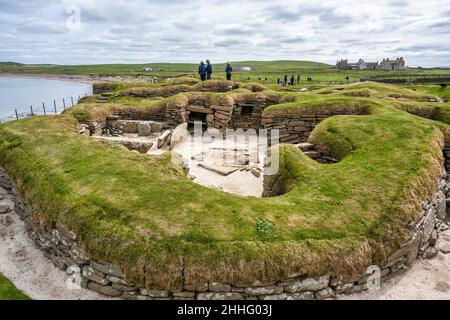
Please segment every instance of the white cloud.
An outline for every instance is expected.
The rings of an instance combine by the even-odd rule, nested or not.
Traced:
[[[141,0],[75,0],[31,1],[0,0],[0,61],[16,61],[30,63],[57,63],[61,64],[131,62],[196,62],[207,57],[214,61],[261,59],[307,59],[333,63],[340,58],[376,60],[386,57],[404,56],[410,65],[432,66],[437,65],[450,65],[450,47],[447,43],[450,30],[450,0],[414,1],[390,0],[373,1],[363,0],[346,0],[321,3],[302,0],[284,0],[281,5],[269,0],[240,1],[162,0],[145,1]],[[65,9],[74,3],[81,8],[81,27],[79,31],[66,29],[67,14]]]

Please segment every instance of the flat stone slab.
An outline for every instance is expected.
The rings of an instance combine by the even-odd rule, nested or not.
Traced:
[[[201,164],[200,162],[199,166],[205,169],[218,173],[222,175],[227,176],[237,171],[240,168],[236,168],[218,165],[210,164]]]
[[[450,232],[446,232],[448,231],[444,232],[443,232],[438,240],[436,245],[436,249],[437,249],[443,253],[446,254],[450,253]]]

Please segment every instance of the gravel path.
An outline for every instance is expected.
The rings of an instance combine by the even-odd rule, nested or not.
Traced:
[[[381,290],[374,290],[352,295],[340,297],[340,299],[353,300],[446,300],[450,299],[450,230],[441,233],[435,248],[440,250],[438,254],[433,258],[428,260],[424,259],[417,260],[410,269],[403,274],[390,279],[383,283]]]
[[[349,300],[446,300],[450,299],[450,254],[439,253],[436,257],[430,260],[422,260],[415,262],[411,268],[404,274],[391,279],[384,283],[381,290],[373,290],[358,294],[340,297],[340,299]]]
[[[0,272],[11,281],[12,281],[17,288],[33,299],[42,300],[90,300],[105,299],[105,297],[91,291],[83,289],[70,289],[65,283],[69,277],[66,273],[61,271],[54,266],[33,243],[26,233],[25,225],[13,210],[14,204],[12,200],[12,195],[7,193],[5,189],[0,186]],[[5,210],[5,206],[12,208],[6,213],[1,213]]]

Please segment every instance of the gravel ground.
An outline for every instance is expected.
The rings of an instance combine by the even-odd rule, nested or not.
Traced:
[[[347,300],[446,300],[450,299],[450,255],[440,252],[435,258],[428,260],[421,259],[415,262],[412,267],[403,274],[390,279],[383,283],[381,290],[372,290],[358,294],[349,295],[340,297],[340,299]],[[448,243],[446,236],[442,236],[438,242],[437,247],[441,246],[445,247]]]
[[[10,210],[6,213],[0,213],[0,272],[6,277],[20,290],[33,299],[40,300],[97,300],[106,298],[94,292],[83,289],[71,289],[65,284],[69,277],[66,273],[61,271],[54,266],[33,243],[26,233],[25,225],[14,211]],[[10,194],[5,194],[6,190],[0,187],[0,206],[8,206],[12,209],[14,205]]]

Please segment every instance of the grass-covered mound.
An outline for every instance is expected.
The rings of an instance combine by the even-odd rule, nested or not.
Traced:
[[[29,300],[30,298],[20,291],[14,287],[14,285],[7,279],[1,274],[0,275],[0,300]]]
[[[6,167],[30,206],[31,212],[45,227],[59,222],[76,232],[90,255],[95,259],[118,263],[124,268],[127,280],[151,288],[178,289],[182,283],[193,284],[211,281],[226,283],[251,283],[256,280],[275,281],[295,273],[314,275],[330,274],[341,277],[359,274],[370,264],[382,264],[408,235],[408,223],[416,219],[421,211],[421,202],[434,192],[441,168],[444,124],[413,116],[392,106],[390,97],[382,98],[377,85],[367,84],[376,97],[366,98],[342,96],[339,92],[326,95],[298,93],[282,105],[268,107],[265,112],[296,113],[308,108],[352,107],[364,109],[366,115],[332,117],[321,123],[313,133],[311,139],[343,160],[331,166],[317,163],[292,146],[283,144],[280,149],[280,168],[287,193],[282,196],[262,199],[236,196],[203,187],[190,181],[179,168],[171,162],[170,155],[150,156],[131,153],[116,145],[102,144],[75,132],[77,121],[70,112],[60,116],[38,117],[0,125],[0,164]],[[276,227],[268,234],[260,233],[256,227],[260,221],[270,221]]]

